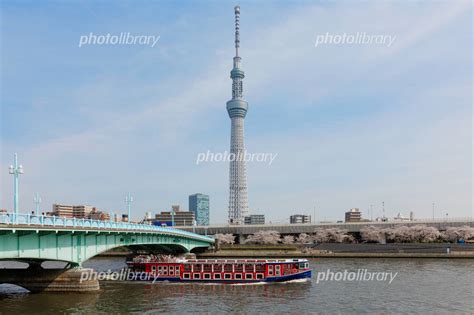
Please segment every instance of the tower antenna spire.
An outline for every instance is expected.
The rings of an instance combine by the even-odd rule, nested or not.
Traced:
[[[239,55],[240,39],[240,5],[239,7],[238,5],[234,7],[235,19],[235,41],[236,57],[240,56]]]

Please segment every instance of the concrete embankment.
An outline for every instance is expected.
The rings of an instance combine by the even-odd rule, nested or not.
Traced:
[[[247,257],[264,258],[274,258],[278,257],[283,258],[296,257],[315,258],[438,258],[461,259],[474,259],[474,245],[446,244],[435,243],[437,244],[329,244],[307,245],[298,246],[294,245],[276,245],[272,246],[238,245],[222,246],[216,251],[198,254],[198,258],[223,258],[227,257],[231,258]]]

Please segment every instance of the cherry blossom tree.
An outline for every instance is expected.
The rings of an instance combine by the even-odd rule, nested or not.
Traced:
[[[474,227],[464,226],[462,227],[448,227],[446,231],[442,233],[442,238],[446,240],[454,242],[458,240],[470,240],[468,239],[474,238]]]
[[[280,239],[280,233],[276,231],[259,231],[249,236],[245,241],[245,243],[252,244],[261,244],[274,245],[279,243]]]
[[[350,242],[354,241],[354,237],[352,235],[348,234],[348,230],[343,230],[336,228],[330,228],[326,229],[317,229],[313,235],[312,238],[314,242],[319,243],[331,242],[335,243]]]
[[[305,233],[301,233],[297,239],[296,241],[299,245],[300,244],[312,243],[312,239],[311,236]]]
[[[232,235],[234,234],[215,234],[215,239],[217,239],[220,244],[234,244],[235,242],[235,237]]]
[[[291,235],[287,235],[282,238],[282,243],[285,244],[293,244],[295,241],[295,237]]]
[[[372,226],[368,226],[370,227],[362,228],[360,231],[361,236],[362,240],[369,242],[373,242],[382,243],[385,241],[385,233],[384,229],[382,229]]]

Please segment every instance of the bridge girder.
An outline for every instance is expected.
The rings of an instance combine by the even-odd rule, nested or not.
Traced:
[[[161,245],[179,249],[185,252],[189,252],[196,247],[209,247],[212,242],[179,235],[173,235],[136,231],[138,232],[70,230],[41,229],[0,228],[0,260],[20,260],[24,261],[33,260],[53,260],[69,262],[75,265],[80,265],[85,261],[95,256],[111,249],[124,246],[147,245]]]

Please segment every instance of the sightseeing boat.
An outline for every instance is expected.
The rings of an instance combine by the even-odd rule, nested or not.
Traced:
[[[301,279],[307,279],[311,278],[311,270],[307,259],[163,259],[156,256],[138,256],[127,262],[130,271],[136,273],[140,273],[148,275],[145,279],[154,281],[187,282],[224,283],[228,284],[239,283],[278,282],[282,282]]]

